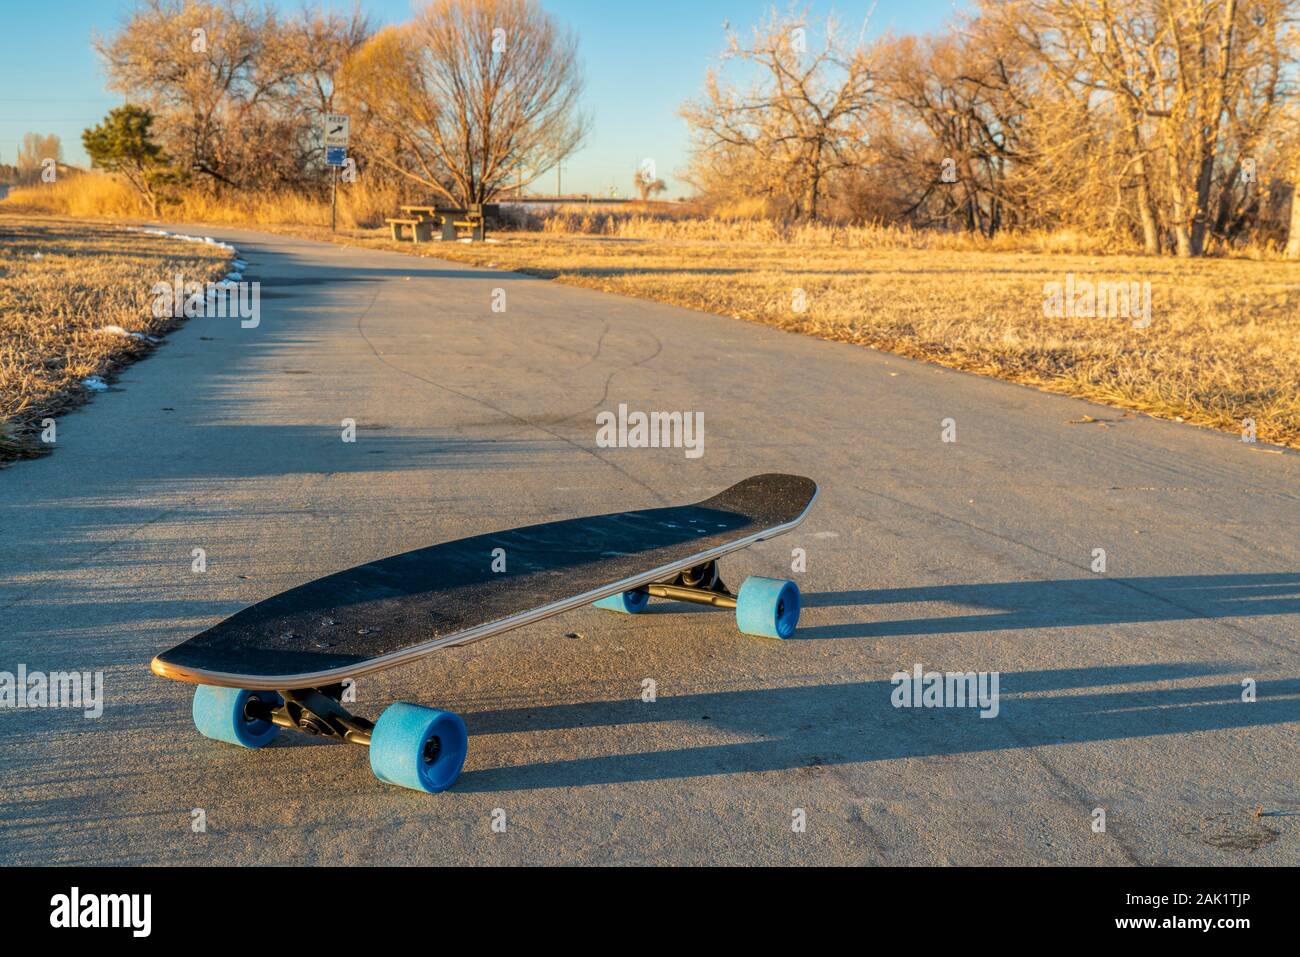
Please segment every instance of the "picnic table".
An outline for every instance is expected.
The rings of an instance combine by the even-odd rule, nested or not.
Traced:
[[[442,241],[455,241],[458,237],[458,229],[468,229],[473,240],[482,241],[486,238],[485,219],[485,208],[483,204],[473,204],[467,207],[453,207],[410,204],[399,206],[404,216],[386,219],[391,226],[393,241],[401,241],[401,227],[409,228],[413,243],[420,243],[422,234],[427,239],[434,224],[439,227]]]

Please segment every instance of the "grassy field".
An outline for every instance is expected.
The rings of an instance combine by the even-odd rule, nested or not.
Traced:
[[[40,440],[41,421],[79,404],[91,394],[81,382],[91,376],[110,378],[114,369],[147,353],[154,344],[104,327],[151,336],[160,335],[174,320],[152,316],[152,285],[180,274],[188,280],[203,281],[219,277],[230,254],[215,247],[129,231],[110,225],[15,215],[0,207],[0,460],[39,454],[49,447]]]
[[[554,234],[499,234],[492,243],[395,244],[382,232],[351,230],[336,240],[526,272],[566,283],[733,316],[823,338],[851,342],[1167,418],[1240,433],[1245,419],[1254,420],[1258,441],[1300,447],[1300,264],[1258,259],[1179,259],[1035,252],[872,248],[833,242],[787,243],[594,237]],[[1135,315],[1044,314],[1050,283],[1066,285],[1071,274],[1077,291],[1084,282],[1150,285],[1149,323]],[[328,231],[307,230],[307,234],[329,239]]]

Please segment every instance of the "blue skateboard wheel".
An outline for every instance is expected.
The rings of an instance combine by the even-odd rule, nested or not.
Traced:
[[[453,713],[403,702],[395,702],[382,713],[372,732],[370,746],[370,765],[376,777],[388,783],[428,793],[437,793],[450,787],[460,774],[467,752],[467,732],[462,719]]]
[[[255,698],[277,708],[283,701],[275,691],[251,691],[232,688],[200,685],[196,689],[193,700],[192,713],[196,728],[206,737],[247,748],[260,748],[269,743],[278,733],[280,727],[265,719],[250,719],[245,712],[248,702]]]
[[[737,596],[736,615],[737,625],[742,633],[758,636],[785,639],[794,633],[800,613],[800,594],[797,585],[792,581],[750,576],[743,583]]]
[[[648,605],[649,595],[647,591],[626,591],[599,600],[593,603],[594,607],[605,609],[628,614],[636,614],[642,611]]]

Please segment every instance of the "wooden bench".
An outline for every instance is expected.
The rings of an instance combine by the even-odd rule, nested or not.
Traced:
[[[409,227],[413,243],[420,243],[420,231],[426,226],[426,221],[421,218],[387,218],[387,222],[391,228],[393,242],[401,242],[401,226]]]

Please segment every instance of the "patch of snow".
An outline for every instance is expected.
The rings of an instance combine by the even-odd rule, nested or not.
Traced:
[[[239,252],[233,245],[217,240],[212,237],[197,236],[170,232],[164,229],[158,228],[132,227],[122,227],[129,231],[175,239],[181,241],[208,244],[233,254]]]
[[[105,334],[112,334],[126,336],[135,339],[156,343],[162,341],[156,337],[137,332],[130,332],[117,325],[108,325],[97,329],[96,331]]]

